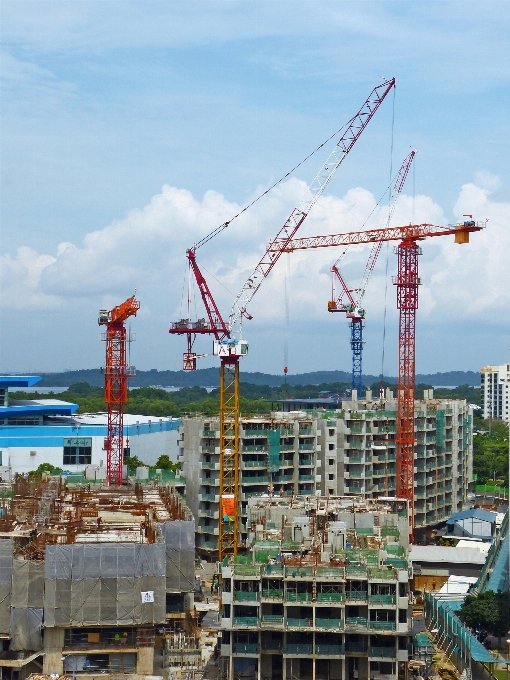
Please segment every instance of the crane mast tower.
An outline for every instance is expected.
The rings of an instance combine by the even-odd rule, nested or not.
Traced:
[[[129,366],[127,359],[127,343],[131,340],[126,333],[125,322],[130,316],[135,316],[140,307],[140,303],[133,296],[111,310],[100,310],[97,324],[107,326],[102,338],[106,343],[106,358],[105,367],[101,370],[104,374],[104,399],[108,409],[107,434],[104,444],[107,461],[107,485],[122,485],[123,477],[123,462],[124,442],[123,425],[124,405],[127,401],[128,391],[128,379],[135,376],[134,367]]]

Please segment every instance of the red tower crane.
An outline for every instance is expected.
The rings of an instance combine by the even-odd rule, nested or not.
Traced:
[[[214,336],[213,354],[220,358],[220,510],[219,533],[219,560],[228,554],[237,554],[238,526],[239,460],[239,359],[248,352],[248,342],[232,337],[236,326],[241,323],[243,318],[252,319],[247,307],[291,240],[382,103],[395,84],[395,78],[385,81],[373,89],[361,108],[347,124],[345,130],[308,188],[299,205],[295,207],[272,243],[278,243],[278,248],[268,248],[234,300],[227,325],[224,321],[196,261],[196,250],[226,227],[229,223],[221,225],[186,253],[194,277],[198,285],[208,318],[191,321],[189,309],[187,318],[171,324],[169,332],[173,334],[185,334],[187,338],[187,350],[183,356],[183,370],[195,370],[198,356],[192,349],[197,335],[210,334]]]
[[[128,340],[124,323],[130,316],[135,316],[140,307],[140,303],[133,296],[110,311],[100,310],[97,324],[106,326],[106,331],[101,338],[106,341],[106,361],[104,369],[104,399],[108,409],[107,434],[104,445],[107,458],[107,485],[122,485],[124,440],[123,431],[123,423],[124,405],[127,401],[128,389],[128,379],[135,376],[134,368],[128,365],[126,347]]]
[[[472,215],[465,215],[469,220],[456,224],[443,227],[427,224],[385,228],[360,232],[295,239],[286,244],[285,252],[304,249],[370,243],[397,240],[398,270],[393,282],[397,287],[397,306],[399,310],[398,395],[397,427],[396,486],[397,497],[409,499],[410,511],[411,534],[414,531],[414,417],[416,326],[416,311],[418,307],[418,288],[420,281],[418,274],[418,257],[422,251],[417,242],[426,238],[436,236],[454,235],[456,244],[469,243],[469,233],[484,229],[485,223],[472,221]],[[275,250],[280,249],[280,243],[275,243]]]

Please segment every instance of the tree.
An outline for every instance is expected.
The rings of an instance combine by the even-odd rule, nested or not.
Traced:
[[[506,634],[509,628],[509,593],[498,591],[498,594],[490,590],[476,596],[468,595],[465,600],[458,614],[460,619],[470,628],[476,632],[484,631],[499,638],[501,644],[501,636]]]
[[[169,470],[175,473],[176,471],[181,469],[181,463],[178,462],[174,463],[170,460],[169,456],[164,454],[159,457],[154,467],[157,469],[165,470]]]
[[[56,467],[49,463],[41,463],[36,470],[28,472],[30,477],[41,477],[43,472],[62,472],[62,468]]]
[[[130,471],[136,471],[137,466],[138,467],[147,467],[138,457],[134,456],[130,456],[124,460],[125,463]]]

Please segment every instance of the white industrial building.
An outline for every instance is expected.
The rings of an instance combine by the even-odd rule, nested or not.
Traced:
[[[510,390],[510,363],[499,365],[491,365],[481,368],[482,413],[484,419],[497,418],[510,422],[509,400]]]
[[[106,464],[104,441],[107,434],[107,413],[87,414],[76,414],[79,405],[54,399],[9,401],[8,394],[9,387],[20,389],[31,386],[41,379],[37,376],[2,376],[0,382],[0,472],[4,478],[20,473],[30,472],[43,463],[49,463],[72,473],[83,472],[88,464],[102,469]],[[135,456],[148,465],[154,465],[161,455],[168,455],[173,462],[177,462],[178,450],[178,429],[181,419],[124,414],[124,434],[126,438],[125,456]]]

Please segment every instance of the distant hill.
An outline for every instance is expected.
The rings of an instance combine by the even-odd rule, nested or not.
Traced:
[[[219,368],[206,368],[192,372],[176,371],[159,371],[155,369],[148,371],[137,371],[137,377],[130,382],[132,387],[160,386],[170,387],[203,386],[219,386]],[[58,373],[40,373],[42,379],[38,386],[45,387],[67,387],[78,382],[86,382],[94,386],[102,386],[104,378],[98,369],[85,369]],[[450,371],[450,372],[430,374],[417,374],[415,382],[437,386],[454,387],[467,384],[473,386],[480,386],[480,373],[472,371]],[[340,382],[351,382],[351,373],[344,371],[317,371],[286,376],[288,384],[295,385],[317,384]],[[241,378],[243,382],[259,385],[280,386],[284,381],[283,376],[256,372],[243,372]],[[379,380],[379,376],[371,375],[363,375],[363,383],[368,386]],[[385,377],[385,381],[396,384],[398,379],[394,377]]]

